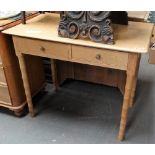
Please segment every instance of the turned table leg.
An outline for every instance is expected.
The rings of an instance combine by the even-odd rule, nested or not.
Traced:
[[[59,86],[58,79],[57,71],[56,60],[52,59],[51,58],[51,63],[52,77],[55,89],[56,90],[57,90]]]
[[[134,99],[135,95],[137,82],[138,76],[139,66],[141,57],[139,54],[138,60],[136,66],[136,74],[134,78],[132,92],[131,94],[130,107],[132,107],[134,103]]]
[[[118,136],[119,140],[123,140],[124,138],[126,126],[127,119],[129,107],[131,99],[131,95],[133,91],[133,87],[135,78],[136,76],[137,66],[138,62],[139,54],[137,54],[131,53],[130,55],[129,53],[128,63],[127,72],[127,76],[125,88],[123,103],[121,118],[120,125],[119,134]]]
[[[32,117],[34,116],[34,112],[32,100],[30,86],[27,73],[26,66],[24,58],[24,56],[25,55],[22,54],[18,55],[19,65],[20,63],[20,68],[22,76],[24,86],[26,98],[28,105],[29,111]]]
[[[134,103],[134,99],[136,90],[137,81],[137,77],[135,76],[133,79],[133,83],[132,88],[130,100],[130,105],[128,106],[132,107]]]

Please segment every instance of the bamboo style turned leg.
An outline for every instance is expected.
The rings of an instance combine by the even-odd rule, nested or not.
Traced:
[[[136,74],[134,78],[132,92],[131,94],[130,107],[132,107],[134,103],[134,99],[136,90],[137,82],[138,75],[139,67],[141,57],[139,54],[138,61],[136,67]]]
[[[52,59],[51,58],[51,63],[52,77],[55,89],[56,90],[58,90],[59,85],[58,81],[57,68],[56,64],[56,60]]]
[[[135,80],[137,68],[138,60],[139,55],[132,53],[134,54],[129,54],[128,62],[127,73],[127,77],[126,81],[124,97],[123,102],[122,112],[121,116],[120,127],[119,132],[118,139],[122,141],[124,138],[126,126],[127,119],[129,107],[131,99],[131,95],[133,91],[134,80]]]
[[[130,105],[128,106],[132,107],[134,103],[134,99],[136,90],[137,80],[137,78],[136,75],[133,79],[133,83],[131,95],[130,100]]]
[[[20,68],[22,76],[24,86],[26,98],[29,110],[30,113],[32,117],[34,116],[34,112],[32,100],[30,86],[27,73],[25,61],[24,59],[24,55],[22,54],[20,55],[18,55],[19,65],[20,63]]]

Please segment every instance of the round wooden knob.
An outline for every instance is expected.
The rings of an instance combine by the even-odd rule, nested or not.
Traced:
[[[45,49],[42,45],[40,49],[40,50],[44,52],[45,50]]]
[[[99,54],[97,54],[96,57],[97,60],[100,60],[101,59],[101,55]]]

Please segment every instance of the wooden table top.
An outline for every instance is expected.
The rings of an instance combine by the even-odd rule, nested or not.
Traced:
[[[151,12],[147,11],[128,11],[128,17],[134,19],[141,21],[147,21],[148,17],[149,17],[149,13]]]
[[[113,25],[114,31],[115,44],[113,45],[109,45],[101,43],[92,42],[91,40],[85,39],[72,39],[59,37],[57,32],[59,20],[59,15],[57,14],[53,14],[45,13],[47,14],[42,14],[28,21],[26,25],[21,24],[14,27],[6,30],[2,32],[4,33],[17,36],[25,37],[51,41],[65,43],[90,47],[100,48],[114,50],[128,52],[143,53],[147,53],[150,45],[150,41],[152,33],[153,28],[153,24],[149,23],[131,22],[129,22],[129,25]]]

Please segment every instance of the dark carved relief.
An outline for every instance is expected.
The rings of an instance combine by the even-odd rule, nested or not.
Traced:
[[[111,44],[115,43],[114,42],[113,35],[113,31],[111,25],[111,21],[109,17],[110,16],[110,12],[108,11],[68,11],[62,13],[59,25],[58,32],[59,36],[64,37],[76,39],[74,38],[89,38],[93,41],[97,42],[101,42]]]

